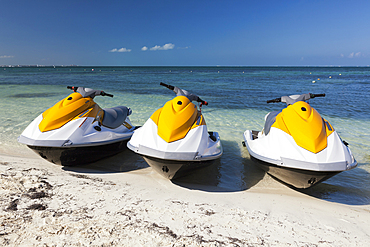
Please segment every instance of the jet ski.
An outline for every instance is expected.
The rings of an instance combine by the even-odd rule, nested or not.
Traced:
[[[350,170],[356,167],[357,163],[348,146],[347,142],[341,140],[338,134],[331,124],[318,113],[314,108],[309,105],[307,101],[316,97],[324,97],[326,94],[312,94],[308,94],[285,96],[275,99],[267,101],[267,103],[280,102],[286,103],[287,107],[280,111],[275,111],[268,113],[265,117],[265,124],[262,131],[246,130],[244,133],[244,140],[243,145],[246,146],[252,159],[257,160],[257,164],[270,175],[290,186],[297,188],[305,189],[317,184],[343,171]]]
[[[130,108],[123,106],[101,109],[98,104],[94,102],[94,97],[99,96],[106,96],[113,97],[113,95],[97,90],[81,87],[71,87],[66,87],[74,92],[45,111],[30,123],[18,138],[18,142],[25,144],[43,158],[55,164],[66,166],[70,166],[90,163],[98,160],[118,153],[126,149],[127,142],[133,134],[135,128],[130,121],[129,116],[132,112]]]
[[[201,111],[201,107],[209,104],[197,96],[177,87],[161,83],[160,84],[175,92],[177,96],[173,99],[169,101],[161,108],[154,112],[141,128],[136,130],[129,142],[127,144],[128,148],[143,157],[146,162],[155,170],[166,178],[171,179],[175,179],[187,174],[195,169],[209,165],[213,163],[220,158],[223,152],[219,136],[217,132],[208,132],[206,123]],[[192,101],[200,102],[199,110]]]

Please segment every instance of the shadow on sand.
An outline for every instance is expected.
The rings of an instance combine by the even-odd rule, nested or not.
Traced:
[[[360,167],[367,164],[364,163],[359,165],[359,167],[352,170],[343,172],[338,174],[323,182],[306,189],[299,189],[287,184],[280,180],[274,177],[269,175],[272,179],[278,182],[295,191],[310,196],[327,201],[332,202],[349,205],[370,205],[370,173]],[[259,166],[256,162],[254,166]],[[252,163],[257,161],[251,161]],[[356,181],[355,183],[352,181]]]
[[[173,184],[189,189],[210,192],[235,192],[248,190],[261,181],[266,175],[264,171],[258,167],[256,163],[249,158],[248,151],[239,144],[231,141],[222,141],[224,152],[223,156],[212,165],[196,170],[190,174],[172,181]],[[366,163],[359,163],[358,167],[352,170],[341,173],[327,180],[308,189],[299,189],[293,188],[285,184],[287,188],[322,200],[349,205],[370,205],[370,173],[360,167],[368,164]],[[69,171],[85,173],[94,173],[99,174],[128,172],[148,168],[148,164],[138,155],[128,149],[116,155],[87,165],[68,167],[63,167],[64,170]]]
[[[148,167],[147,163],[138,155],[126,148],[124,151],[111,157],[100,160],[96,162],[84,165],[78,166],[63,166],[63,170],[76,172],[93,173],[116,173],[127,172],[142,169]]]
[[[171,181],[173,184],[190,189],[212,192],[233,192],[246,190],[252,187],[260,181],[265,175],[263,171],[254,166],[249,158],[244,158],[249,155],[243,151],[238,143],[229,141],[222,141],[224,149],[224,153],[221,159],[217,160],[214,164],[194,171],[188,175]],[[62,170],[84,173],[99,174],[128,172],[150,167],[141,157],[130,150],[127,149],[116,155],[90,164],[70,167],[65,166]]]
[[[212,165],[195,171],[188,175],[171,181],[172,183],[185,188],[210,192],[234,192],[248,190],[264,178],[265,173],[257,167],[253,165],[247,152],[245,153],[240,144],[230,141],[222,141],[223,148],[224,152],[222,157]]]
[[[327,201],[350,205],[370,205],[370,173],[360,167],[365,165],[365,163],[359,163],[358,167],[352,170],[343,172],[313,187],[306,190],[296,190],[307,195],[320,199]]]

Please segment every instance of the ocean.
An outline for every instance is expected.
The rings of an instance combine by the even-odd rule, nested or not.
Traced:
[[[71,93],[66,86],[80,86],[103,90],[114,95],[114,98],[106,97],[96,97],[95,101],[103,108],[124,105],[131,108],[133,112],[130,118],[133,124],[139,126],[143,125],[153,112],[175,96],[173,92],[159,85],[160,82],[180,87],[198,95],[210,104],[201,108],[209,131],[217,131],[221,137],[224,153],[219,162],[214,166],[195,172],[192,178],[187,178],[187,183],[207,185],[213,191],[246,191],[254,186],[270,186],[271,179],[250,160],[248,152],[242,145],[243,133],[246,129],[262,130],[264,121],[264,117],[268,112],[283,109],[284,103],[266,104],[267,100],[286,95],[309,93],[325,93],[327,97],[311,99],[310,103],[319,113],[331,123],[343,140],[347,141],[358,163],[358,167],[352,170],[343,172],[312,188],[301,192],[313,197],[333,202],[352,205],[370,205],[370,67],[82,67],[78,66],[64,67],[0,67],[0,105],[2,114],[0,114],[0,154],[21,155],[28,153],[27,147],[17,142],[17,138],[29,123],[42,112]],[[122,166],[126,165],[140,169],[147,165],[140,159],[132,158],[133,154],[126,152],[131,158],[125,162],[125,156],[121,154]],[[126,171],[121,167],[122,172]]]

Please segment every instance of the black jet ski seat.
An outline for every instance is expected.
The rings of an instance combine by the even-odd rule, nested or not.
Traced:
[[[276,119],[276,116],[282,111],[275,111],[268,113],[265,118],[264,133],[266,135],[268,134],[270,130],[272,125],[275,123]]]
[[[104,116],[102,121],[102,125],[106,127],[111,128],[113,129],[118,127],[123,124],[126,119],[131,113],[132,112],[130,108],[123,106],[119,106],[117,107],[109,108],[105,108],[103,109],[104,113]]]

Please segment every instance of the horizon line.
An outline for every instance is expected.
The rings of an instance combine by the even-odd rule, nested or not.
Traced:
[[[370,65],[73,65],[75,64],[67,65],[37,65],[39,64],[33,65],[29,65],[25,64],[27,65],[0,65],[0,67],[5,68],[29,67],[370,67]]]

